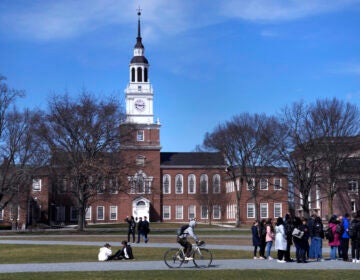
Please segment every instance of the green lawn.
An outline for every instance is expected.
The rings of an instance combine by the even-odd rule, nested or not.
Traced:
[[[98,280],[121,279],[141,279],[158,280],[162,279],[166,280],[171,279],[171,280],[196,279],[218,280],[237,279],[277,280],[281,279],[302,280],[306,279],[327,280],[335,280],[344,279],[349,280],[354,279],[358,279],[359,276],[357,272],[351,271],[316,271],[316,276],[314,276],[314,271],[304,270],[282,270],[222,270],[199,270],[193,269],[185,271],[186,270],[172,270],[157,271],[123,271],[83,272],[43,273],[22,273],[0,274],[0,280],[30,280],[34,279],[39,280],[56,280],[60,279],[83,280]]]

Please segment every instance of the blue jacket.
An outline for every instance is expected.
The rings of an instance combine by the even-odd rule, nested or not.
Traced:
[[[349,229],[349,220],[347,218],[343,217],[343,223],[344,231],[341,237],[342,238],[350,238],[348,231]]]

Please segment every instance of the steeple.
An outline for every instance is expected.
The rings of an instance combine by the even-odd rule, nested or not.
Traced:
[[[140,20],[141,12],[140,6],[137,11],[138,19],[138,31],[136,41],[136,43],[134,47],[134,55],[131,61],[131,63],[139,63],[148,64],[148,61],[144,55],[145,50],[143,44],[142,45],[141,30],[141,24]]]

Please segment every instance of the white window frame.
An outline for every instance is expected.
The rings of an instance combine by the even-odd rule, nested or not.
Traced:
[[[145,141],[144,136],[144,130],[137,130],[136,135],[136,140],[137,142],[141,142]]]
[[[255,188],[255,178],[251,178],[251,182],[253,187]],[[249,192],[250,191],[249,182],[246,182],[246,188]]]
[[[109,209],[109,214],[110,220],[117,220],[118,218],[118,206],[110,206]],[[115,217],[112,216],[115,215]]]
[[[196,205],[189,205],[188,208],[188,219],[190,220],[196,218]]]
[[[274,216],[275,218],[282,217],[282,211],[283,213],[282,208],[282,203],[274,203]],[[279,211],[279,212],[278,216],[277,213],[275,212]]]
[[[214,220],[218,220],[221,219],[221,206],[219,205],[213,205],[213,218]]]
[[[0,220],[3,221],[4,219],[4,210],[3,208],[0,212]]]
[[[355,199],[351,199],[350,203],[352,212],[355,213],[357,212],[356,205],[356,200]]]
[[[274,178],[274,190],[282,190],[282,179],[280,178]],[[279,180],[279,184],[276,183],[277,180]]]
[[[163,194],[171,194],[171,176],[168,174],[164,174],[163,177]],[[168,182],[168,191],[166,191],[165,184],[167,178]]]
[[[209,212],[208,210],[208,206],[206,205],[201,205],[201,219],[208,219]]]
[[[268,208],[269,210],[268,205],[268,203],[260,203],[260,218],[267,218],[269,217],[269,213]],[[263,210],[267,211],[266,212],[266,215],[263,215]]]
[[[248,219],[252,219],[255,218],[255,204],[253,203],[247,203],[247,217]],[[252,210],[252,214],[251,216],[251,212]]]
[[[208,192],[208,176],[206,174],[202,174],[200,177],[200,193],[203,194],[207,194]],[[203,185],[205,182],[205,189],[204,191]]]
[[[189,174],[188,177],[188,193],[191,194],[195,194],[196,192],[196,176],[193,174]],[[194,186],[193,184],[193,191],[191,191],[191,184],[189,183],[193,182]]]
[[[354,179],[350,180],[348,182],[348,190],[350,192],[354,192],[354,193],[358,191],[358,181]],[[351,190],[349,187],[349,186],[351,186]]]
[[[167,205],[163,205],[163,219],[166,220],[171,220],[171,206]]]
[[[105,220],[105,207],[103,206],[97,206],[96,216],[96,220]],[[99,209],[102,209],[102,218],[100,217],[99,219]]]
[[[183,194],[184,185],[183,176],[182,174],[177,174],[175,177],[175,194]],[[178,187],[178,183],[180,183],[181,184],[180,189]]]
[[[178,220],[183,220],[183,205],[176,205],[175,208],[175,219]]]
[[[86,209],[85,214],[85,220],[89,221],[90,219],[91,221],[92,215],[92,206],[90,206]]]
[[[110,194],[117,194],[119,193],[118,186],[118,178],[116,177],[114,178],[110,178],[109,181],[109,190]]]
[[[215,174],[214,176],[213,174],[213,181],[212,179],[213,187],[213,193],[216,194],[220,194],[221,192],[221,179],[219,174]],[[216,180],[218,180],[218,184],[216,184]]]
[[[261,178],[259,183],[260,185],[259,189],[262,190],[268,190],[269,188],[269,183],[267,178]],[[263,182],[266,182],[266,186],[264,189],[263,185]]]
[[[42,180],[39,178],[35,178],[37,179],[33,179],[32,182],[32,190],[35,192],[40,192],[42,188]]]

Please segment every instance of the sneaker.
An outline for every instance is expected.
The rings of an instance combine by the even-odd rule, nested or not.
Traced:
[[[352,263],[356,263],[356,259],[352,259]]]
[[[190,261],[194,259],[191,257],[185,257],[186,262],[187,261]]]
[[[259,259],[258,258],[254,256],[253,259],[255,260]]]
[[[260,255],[259,259],[264,260],[265,258],[261,256]]]
[[[356,260],[356,263],[360,263],[360,260]]]
[[[286,261],[284,260],[277,260],[278,263],[286,263]]]
[[[268,260],[272,260],[274,259],[270,256],[269,255]]]

